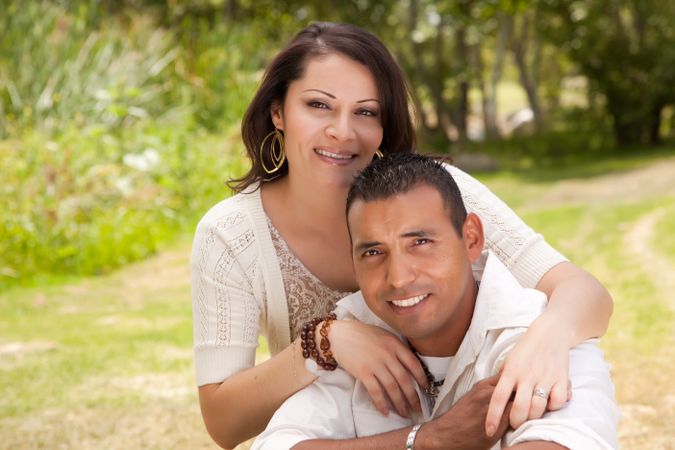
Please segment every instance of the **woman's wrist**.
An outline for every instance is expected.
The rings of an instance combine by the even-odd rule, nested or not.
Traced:
[[[292,350],[292,374],[294,382],[297,387],[297,390],[304,388],[313,382],[317,377],[317,375],[308,370],[305,365],[305,360],[301,346],[301,339],[299,335],[291,344]]]

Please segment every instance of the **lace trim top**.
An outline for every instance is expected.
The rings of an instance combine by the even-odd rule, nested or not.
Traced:
[[[268,216],[267,221],[274,247],[278,258],[288,305],[291,340],[294,340],[299,333],[304,323],[316,317],[325,316],[333,310],[338,301],[353,292],[343,292],[332,289],[319,280],[297,257],[291,250]]]

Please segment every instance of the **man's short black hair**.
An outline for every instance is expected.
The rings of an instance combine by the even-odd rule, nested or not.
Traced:
[[[458,187],[454,179],[440,161],[420,154],[405,153],[387,154],[382,158],[375,160],[358,174],[354,180],[349,190],[346,205],[347,216],[353,203],[359,199],[366,202],[387,199],[397,195],[405,193],[418,186],[425,185],[433,187],[440,193],[452,223],[459,236],[462,236],[462,228],[467,215],[466,209]]]

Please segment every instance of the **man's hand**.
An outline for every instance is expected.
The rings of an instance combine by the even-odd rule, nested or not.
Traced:
[[[508,402],[505,412],[502,416],[496,431],[492,436],[488,436],[485,431],[485,420],[491,396],[499,379],[499,374],[482,380],[478,383],[449,410],[445,414],[422,426],[418,435],[419,448],[443,449],[481,450],[490,448],[503,436],[507,429],[510,410],[512,402]]]

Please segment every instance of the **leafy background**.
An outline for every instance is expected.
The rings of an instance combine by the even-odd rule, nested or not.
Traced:
[[[211,205],[230,194],[224,182],[246,170],[238,124],[266,63],[299,28],[314,20],[344,20],[361,25],[383,38],[406,72],[415,93],[421,151],[450,154],[458,164],[475,174],[568,257],[600,278],[615,297],[615,313],[602,345],[612,366],[623,417],[619,437],[624,448],[672,448],[675,401],[668,376],[675,368],[672,295],[675,269],[675,114],[675,12],[672,2],[613,0],[558,1],[480,0],[445,1],[407,0],[326,2],[221,0],[126,0],[30,1],[4,0],[0,6],[0,448],[214,448],[201,423],[192,370],[188,259],[191,235],[198,219]],[[266,358],[266,344],[262,340],[258,357]],[[520,123],[514,118],[521,113],[530,118]]]

